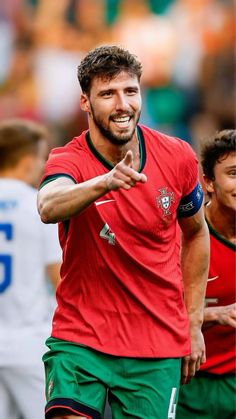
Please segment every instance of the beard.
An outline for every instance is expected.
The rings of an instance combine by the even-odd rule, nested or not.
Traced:
[[[105,127],[104,124],[100,118],[96,116],[94,109],[90,102],[91,111],[95,125],[96,125],[102,135],[111,143],[115,145],[123,145],[129,142],[132,138],[135,132],[136,127],[140,117],[141,111],[137,114],[136,118],[134,113],[128,112],[124,113],[127,115],[131,118],[135,117],[135,122],[134,127],[131,132],[127,133],[124,132],[120,134],[116,134],[110,129]],[[114,114],[108,118],[112,121],[113,119],[118,117],[122,115],[121,113],[117,114]]]

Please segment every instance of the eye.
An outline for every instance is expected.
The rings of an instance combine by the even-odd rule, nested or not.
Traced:
[[[138,92],[139,91],[135,88],[131,88],[127,89],[126,93],[129,95],[136,95]]]
[[[105,91],[101,93],[100,96],[104,98],[108,98],[112,96],[112,91]]]
[[[236,168],[235,170],[231,170],[228,174],[233,177],[235,177],[236,175]]]

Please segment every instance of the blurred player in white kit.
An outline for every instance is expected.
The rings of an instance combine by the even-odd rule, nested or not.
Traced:
[[[44,163],[48,153],[47,130],[42,126],[26,120],[10,120],[0,122],[0,419],[18,419],[20,415],[25,419],[42,419],[44,415],[45,396],[44,391],[44,370],[41,358],[45,350],[44,342],[50,332],[52,308],[47,277],[51,280],[55,288],[59,280],[59,273],[61,257],[61,250],[58,242],[56,225],[46,225],[42,223],[37,212],[36,203],[37,187],[41,176]]]

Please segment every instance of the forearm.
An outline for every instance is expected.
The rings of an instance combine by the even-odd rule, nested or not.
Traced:
[[[127,190],[135,186],[137,182],[144,183],[148,180],[145,175],[136,171],[132,168],[133,164],[133,156],[132,151],[129,150],[124,157],[112,170],[107,173],[76,185],[72,181],[65,177],[59,178],[44,186],[40,191],[38,195],[38,208],[42,221],[46,223],[54,223],[68,219],[82,211],[98,198],[104,195],[111,190],[115,191],[121,188]]]
[[[38,200],[38,210],[42,220],[45,223],[54,223],[68,219],[73,216],[80,213],[82,211],[98,198],[108,192],[105,178],[105,174],[82,183],[78,184],[71,184],[54,181],[51,184],[45,185],[39,193]]]
[[[212,326],[216,325],[218,322],[218,312],[217,307],[210,307],[204,309],[204,310],[203,329],[205,329]]]
[[[182,369],[182,376],[181,380],[182,384],[187,383],[194,376],[195,372],[199,370],[201,364],[206,361],[204,340],[201,329],[203,321],[204,305],[205,294],[208,275],[209,263],[209,232],[204,217],[203,204],[198,212],[189,217],[184,217],[179,219],[179,223],[182,230],[181,262],[184,288],[184,294],[185,302],[189,318],[190,326],[191,353],[187,356],[183,358]]]
[[[205,325],[210,322],[210,323],[215,322],[213,323],[217,323],[218,319],[218,314],[219,310],[218,307],[208,307],[204,309],[204,325]]]
[[[182,376],[181,380],[182,384],[186,384],[199,369],[201,364],[205,362],[205,347],[204,340],[201,329],[202,328],[204,308],[204,302],[208,271],[209,245],[209,240],[207,229],[203,227],[199,233],[183,238],[182,245],[182,269],[184,288],[184,297],[189,319],[191,350],[191,354],[183,359],[182,368]]]
[[[205,328],[213,326],[217,324],[219,324],[225,326],[230,326],[235,328],[236,326],[236,303],[234,303],[226,306],[206,307],[204,310],[204,318],[203,327]]]
[[[182,269],[184,288],[185,303],[189,317],[190,326],[200,327],[203,321],[204,311],[204,299],[208,274],[209,260],[209,239],[207,227],[203,227],[200,232],[188,238],[183,238],[182,245]]]

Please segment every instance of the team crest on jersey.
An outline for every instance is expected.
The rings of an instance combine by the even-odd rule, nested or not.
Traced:
[[[160,195],[156,198],[157,204],[157,206],[162,208],[163,210],[163,214],[164,216],[171,215],[170,206],[171,208],[171,203],[174,202],[174,194],[173,192],[169,192],[167,191],[167,187],[163,188],[161,188],[159,189]]]

